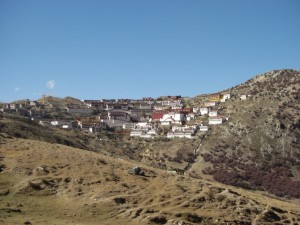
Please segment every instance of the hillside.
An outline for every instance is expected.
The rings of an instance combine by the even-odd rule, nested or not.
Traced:
[[[220,182],[252,189],[266,190],[278,196],[300,198],[300,192],[300,110],[300,72],[292,70],[276,70],[257,76],[250,80],[244,83],[226,91],[232,94],[233,98],[217,106],[224,109],[222,114],[230,119],[222,125],[213,127],[206,136],[199,151],[199,158],[190,171],[191,176],[207,177],[211,177]],[[241,94],[249,95],[247,100],[243,101],[238,98]],[[203,163],[207,164],[206,168],[203,168]]]
[[[90,224],[170,224],[275,224],[296,224],[300,222],[300,210],[296,205],[273,199],[251,192],[216,183],[183,176],[152,168],[136,162],[113,158],[92,152],[56,144],[10,137],[1,135],[0,156],[0,196],[0,224]],[[137,165],[144,171],[144,175],[132,175],[127,171]]]
[[[228,119],[223,124],[210,126],[209,132],[198,132],[194,139],[180,138],[169,139],[162,136],[152,139],[143,139],[107,131],[93,134],[76,129],[68,130],[51,127],[44,127],[26,118],[6,116],[0,120],[0,207],[0,224],[22,224],[29,220],[32,224],[62,224],[73,224],[75,220],[80,224],[98,224],[103,221],[107,224],[180,224],[250,224],[299,223],[300,175],[300,71],[290,70],[275,70],[264,74],[258,75],[242,84],[221,92],[231,94],[231,98],[212,108]],[[68,97],[63,99],[48,97],[48,106],[62,108],[79,100]],[[187,102],[191,106],[201,106],[212,96],[208,94],[195,97]],[[146,172],[146,176],[135,176],[128,174],[127,170],[139,164]],[[208,115],[199,116],[190,123],[207,123]],[[245,100],[239,99],[243,95],[247,95]]]
[[[80,132],[72,131],[67,131],[53,127],[45,127],[40,125],[35,121],[26,118],[18,117],[6,117],[0,121],[0,132],[13,137],[24,138],[28,139],[45,141],[51,143],[56,143],[75,147],[84,149],[88,149],[85,141],[91,137],[89,134]]]
[[[64,98],[60,98],[52,96],[46,96],[43,98],[38,99],[38,102],[43,104],[44,105],[49,106],[47,107],[51,106],[51,108],[64,108],[68,105],[74,105],[72,104],[79,105],[83,103],[80,100],[69,96]]]
[[[266,191],[279,197],[291,199],[300,198],[300,116],[299,112],[300,84],[300,72],[293,70],[275,70],[257,76],[242,84],[221,92],[231,94],[231,98],[215,107],[223,117],[227,117],[228,121],[220,125],[212,126],[208,132],[197,134],[196,139],[177,139],[157,138],[150,140],[129,137],[106,132],[96,135],[75,131],[64,131],[60,129],[49,129],[24,119],[12,119],[6,118],[0,121],[1,132],[17,137],[46,141],[91,150],[117,158],[130,159],[144,163],[150,166],[167,170],[173,170],[197,178],[203,178],[258,191]],[[47,102],[58,107],[64,107],[69,104],[81,102],[77,99],[67,97],[63,99],[51,97],[46,97]],[[188,104],[192,106],[201,106],[206,102],[210,95],[206,94],[190,99]],[[199,116],[194,122],[207,121],[207,116]],[[247,95],[247,100],[241,100],[240,95]]]

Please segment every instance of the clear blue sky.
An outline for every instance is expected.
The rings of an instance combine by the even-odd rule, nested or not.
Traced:
[[[40,98],[43,93],[60,97],[71,96],[81,99],[124,98],[139,98],[148,96],[157,97],[163,95],[179,95],[192,97],[200,94],[221,91],[243,82],[258,74],[271,70],[285,68],[300,69],[300,0],[147,0],[0,0],[0,103],[27,98],[34,100]]]

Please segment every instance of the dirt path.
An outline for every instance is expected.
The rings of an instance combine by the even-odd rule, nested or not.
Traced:
[[[195,158],[193,162],[189,162],[187,166],[184,169],[184,175],[188,175],[189,171],[192,169],[193,165],[199,161],[200,151],[201,153],[201,148],[202,144],[205,139],[206,135],[204,134],[203,133],[202,137],[201,137],[197,148],[195,148],[194,152],[194,156]]]

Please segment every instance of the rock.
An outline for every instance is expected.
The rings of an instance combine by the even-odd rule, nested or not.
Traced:
[[[65,183],[69,183],[71,180],[71,178],[70,177],[66,177],[64,180]]]
[[[42,189],[41,184],[42,183],[38,182],[28,181],[28,187],[29,185],[32,189],[37,190],[41,190]]]
[[[269,222],[271,222],[280,221],[281,219],[276,213],[270,210],[265,213],[264,214],[263,219]]]
[[[128,170],[128,171],[130,174],[144,176],[145,174],[143,170],[139,167],[137,166],[136,166],[133,168]]]
[[[126,199],[121,197],[118,197],[113,199],[117,204],[125,204],[126,203]]]
[[[166,224],[168,221],[165,217],[161,216],[155,216],[157,217],[150,218],[150,222],[157,224]]]
[[[0,210],[8,213],[21,213],[22,211],[23,210],[12,208],[5,208]]]
[[[284,214],[282,213],[287,213],[287,211],[285,210],[283,210],[279,208],[275,207],[271,207],[271,211],[272,210],[279,213]]]
[[[0,196],[5,196],[9,194],[10,193],[9,189],[3,189],[5,190],[0,190]]]
[[[3,170],[7,167],[5,165],[0,163],[0,172],[5,171]]]
[[[31,225],[33,224],[29,221],[27,221],[22,224],[26,225]]]
[[[47,175],[49,173],[48,169],[44,166],[38,166],[36,169],[36,175],[39,176]]]

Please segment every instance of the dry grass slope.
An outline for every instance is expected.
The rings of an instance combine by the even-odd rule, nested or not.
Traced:
[[[129,160],[117,159],[95,153],[61,145],[25,139],[12,138],[2,135],[0,149],[0,224],[90,224],[170,224],[250,224],[295,224],[300,223],[300,211],[298,207],[289,203],[273,199],[254,193],[215,183],[174,174],[170,174],[166,171],[152,168]],[[128,170],[136,165],[140,166],[145,172],[144,176],[129,175]]]

